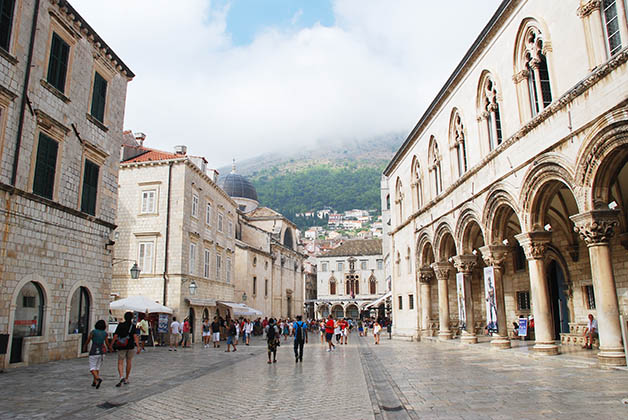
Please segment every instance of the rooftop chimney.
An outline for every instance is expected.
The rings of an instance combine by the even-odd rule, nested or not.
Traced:
[[[146,137],[146,134],[141,132],[136,132],[138,133],[134,133],[135,140],[139,143],[140,146],[143,146],[143,143]]]
[[[184,145],[179,145],[175,146],[175,154],[180,155],[185,155],[187,152],[187,147]]]

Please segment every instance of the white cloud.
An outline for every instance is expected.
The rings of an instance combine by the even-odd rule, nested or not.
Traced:
[[[320,140],[333,141],[409,132],[496,8],[499,0],[434,2],[403,0],[393,2],[378,0],[334,0],[336,26],[332,27],[315,26],[296,31],[292,28],[269,28],[258,35],[249,46],[233,47],[224,22],[229,7],[214,7],[206,0],[167,1],[163,0],[109,0],[105,2],[73,0],[75,7],[138,76],[129,84],[125,128],[148,133],[147,145],[169,151],[176,144],[187,144],[191,153],[205,155],[213,166],[225,165],[233,156],[241,160],[261,153],[308,147]]]

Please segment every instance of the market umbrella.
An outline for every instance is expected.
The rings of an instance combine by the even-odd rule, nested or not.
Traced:
[[[172,314],[173,310],[165,306],[155,302],[143,296],[130,296],[130,297],[114,301],[110,303],[110,309],[113,310],[132,311],[146,313],[163,313]]]

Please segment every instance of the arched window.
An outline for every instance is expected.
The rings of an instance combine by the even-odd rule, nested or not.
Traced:
[[[336,295],[336,280],[334,276],[331,276],[329,280],[329,285],[330,295]]]
[[[390,197],[389,193],[387,196],[386,194],[386,210],[390,210],[391,206]]]
[[[450,141],[451,147],[455,150],[458,174],[459,178],[468,170],[468,166],[466,144],[466,138],[464,126],[459,111],[454,108],[450,123]]]
[[[428,153],[430,165],[429,169],[432,174],[435,190],[435,196],[439,195],[442,191],[443,187],[442,180],[441,157],[439,152],[437,143],[433,135],[430,140],[430,144]]]
[[[403,220],[403,195],[401,179],[399,177],[396,182],[395,203],[397,207],[398,221],[398,225],[399,223],[400,225]]]
[[[401,274],[401,264],[400,266],[401,260],[400,254],[401,253],[397,252],[397,257],[395,263],[396,263],[396,267],[397,275],[400,276]]]
[[[520,94],[526,94],[528,99],[531,115],[533,118],[552,102],[552,98],[550,78],[547,56],[547,52],[550,51],[549,43],[534,20],[529,19],[522,24],[517,44],[517,72],[515,75],[515,82],[525,84],[526,89],[520,90]]]
[[[369,293],[372,294],[372,295],[377,293],[377,283],[376,279],[374,275],[371,275],[369,279]]]
[[[85,343],[90,329],[89,318],[91,302],[88,290],[84,287],[77,288],[72,297],[70,307],[70,317],[68,323],[68,334],[82,334],[83,344]]]
[[[18,363],[23,361],[23,344],[24,337],[35,336],[41,336],[43,328],[43,321],[45,303],[43,291],[39,283],[33,282],[29,282],[23,286],[18,295],[15,303],[14,324],[13,328],[10,359],[10,363]]]
[[[602,13],[604,21],[604,27],[609,57],[613,56],[622,49],[622,44],[620,32],[620,21],[619,23],[620,16],[618,16],[616,0],[602,0]]]
[[[488,141],[489,151],[491,151],[500,145],[503,141],[501,115],[499,102],[500,96],[497,85],[492,75],[488,72],[484,72],[480,79],[478,94],[478,120],[481,126],[480,130]]]
[[[419,161],[416,155],[413,160],[412,167],[412,186],[413,192],[412,196],[414,209],[419,210],[423,205],[423,190],[421,172]]]
[[[412,273],[411,254],[411,251],[409,247],[407,248],[406,261],[407,269],[407,273],[410,274]]]

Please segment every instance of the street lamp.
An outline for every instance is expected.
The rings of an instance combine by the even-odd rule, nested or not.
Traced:
[[[141,270],[138,265],[137,261],[129,259],[113,258],[112,261],[112,266],[121,262],[134,262],[133,266],[131,267],[130,272],[131,278],[135,280],[138,279],[141,272]]]
[[[242,297],[242,301],[245,302],[246,302],[247,298],[246,292],[243,292]]]
[[[198,287],[195,281],[193,279],[190,283],[189,288],[190,295],[195,295],[196,291]]]

